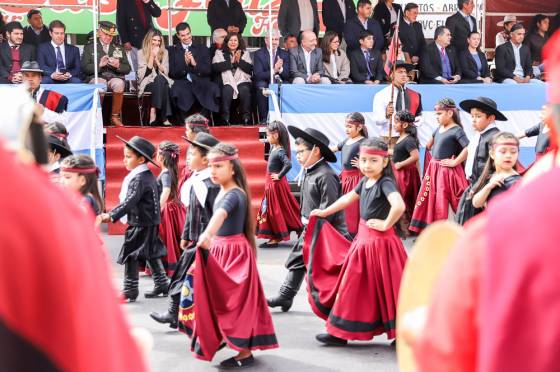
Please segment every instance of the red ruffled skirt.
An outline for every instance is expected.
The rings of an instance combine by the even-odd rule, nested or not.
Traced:
[[[273,324],[257,269],[256,259],[251,246],[243,234],[223,237],[215,237],[209,250],[198,249],[193,270],[195,275],[186,278],[193,290],[189,294],[194,310],[190,317],[184,312],[185,298],[185,286],[182,295],[179,321],[192,329],[192,341],[191,350],[196,358],[211,361],[223,341],[234,350],[261,350],[277,348],[278,346]]]
[[[172,276],[177,264],[177,261],[181,254],[180,241],[185,222],[186,214],[186,210],[183,204],[179,202],[168,201],[164,206],[161,212],[161,223],[159,227],[159,234],[162,241],[167,249],[167,256],[162,258],[162,260],[166,269],[168,276]]]
[[[290,240],[290,231],[295,231],[299,234],[302,231],[303,227],[300,217],[300,207],[297,201],[291,192],[289,185],[285,177],[283,177],[278,181],[274,181],[270,178],[270,174],[267,172],[264,197],[261,203],[261,207],[257,216],[257,237],[276,240]]]
[[[421,185],[421,181],[418,169],[416,164],[412,164],[398,170],[393,167],[394,176],[398,187],[406,206],[405,212],[401,218],[400,223],[402,229],[405,234],[408,230],[416,202],[416,199]]]
[[[410,225],[410,230],[419,233],[428,225],[433,222],[440,220],[444,220],[448,218],[448,210],[450,204],[453,211],[456,212],[460,199],[468,184],[462,165],[451,168],[442,166],[439,160],[432,159],[427,167],[420,191],[416,199],[416,204],[412,215],[412,219]]]
[[[349,233],[353,235],[357,234],[360,217],[359,212],[359,200],[352,203],[344,209],[347,228]],[[340,176],[341,183],[343,195],[353,190],[358,184],[362,177],[362,173],[357,169],[350,170],[343,170]]]

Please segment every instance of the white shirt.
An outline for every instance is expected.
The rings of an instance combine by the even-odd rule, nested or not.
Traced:
[[[334,53],[331,53],[330,58],[330,63],[332,67],[332,72],[333,78],[338,79],[338,74],[335,55]]]
[[[396,23],[397,21],[397,14],[394,8],[394,7],[391,6],[390,9],[387,5],[389,11],[391,15],[391,24]]]
[[[465,17],[469,25],[470,31],[472,32],[474,28],[474,25],[471,17],[464,13],[460,10],[458,11],[464,19]]]
[[[366,30],[367,30],[368,20],[368,18],[367,18],[362,22],[360,18],[358,16],[358,19],[364,28]]]
[[[63,59],[64,66],[66,66],[65,51],[65,46],[63,42],[60,46],[56,45],[53,41],[50,42],[54,49],[55,55],[56,57],[57,52],[57,47],[60,47],[60,51],[62,56],[62,61]],[[57,72],[58,70],[58,65],[56,70]]]
[[[475,135],[470,139],[468,147],[468,154],[467,159],[465,165],[465,173],[467,178],[471,177],[472,172],[472,168],[475,158],[476,154],[476,150],[480,141],[481,135],[489,130],[493,128],[497,128],[495,122],[492,122],[487,128],[481,132],[475,132]]]
[[[504,33],[502,32],[500,32],[496,34],[495,42],[495,46],[496,48],[500,45],[505,44],[507,41],[504,36]]]
[[[340,8],[341,12],[342,13],[344,22],[346,22],[346,13],[345,0],[337,0],[338,4]]]
[[[304,53],[306,68],[306,73],[308,78],[312,75],[311,72],[311,51],[308,52],[305,48],[302,47]]]
[[[206,167],[204,170],[194,172],[183,185],[180,191],[180,199],[183,204],[188,207],[190,203],[190,193],[191,189],[194,189],[195,195],[200,204],[204,206],[207,196],[208,190],[203,181],[210,177],[211,169]]]
[[[388,85],[382,90],[375,94],[373,101],[373,115],[374,123],[379,127],[380,131],[379,136],[389,136],[389,119],[386,118],[386,109],[391,101],[392,86]],[[404,90],[400,90],[395,87],[393,100],[395,105],[397,101],[397,94],[402,94],[401,101],[403,106],[405,105]],[[406,107],[394,107],[394,116],[396,112],[406,108]],[[400,135],[393,129],[392,133],[392,137],[397,137]]]
[[[522,78],[524,78],[525,74],[523,68],[521,64],[520,50],[523,45],[524,44],[519,44],[517,47],[512,41],[511,43],[512,47],[513,47],[515,62],[515,68],[513,72],[513,74]]]
[[[313,30],[314,28],[314,18],[313,9],[310,0],[298,0],[298,4],[300,15],[300,31]]]

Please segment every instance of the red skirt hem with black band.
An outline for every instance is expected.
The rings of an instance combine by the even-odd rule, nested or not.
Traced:
[[[409,226],[416,203],[417,196],[421,186],[421,181],[416,162],[406,166],[398,170],[394,166],[393,169],[394,175],[396,182],[398,188],[405,203],[406,208],[405,212],[401,218],[402,223],[401,224],[405,233]]]
[[[341,172],[340,177],[343,195],[353,190],[357,185],[362,178],[362,174],[359,169],[355,169],[347,170],[345,169]],[[359,214],[359,201],[355,201],[345,208],[345,216],[348,232],[353,235],[357,234],[360,217]]]
[[[159,226],[159,234],[161,239],[167,250],[167,256],[162,258],[162,260],[167,272],[168,276],[172,276],[176,268],[177,262],[182,252],[180,246],[181,235],[184,227],[186,215],[186,209],[182,203],[173,201],[167,201],[161,211],[161,222]]]

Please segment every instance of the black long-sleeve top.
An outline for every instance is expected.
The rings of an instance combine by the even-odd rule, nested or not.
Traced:
[[[289,171],[292,167],[291,161],[288,157],[284,149],[279,147],[272,149],[269,155],[267,169],[268,173],[273,173],[278,174],[278,177],[281,178],[285,176]]]

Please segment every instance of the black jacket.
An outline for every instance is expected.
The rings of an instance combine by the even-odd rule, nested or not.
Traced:
[[[297,37],[300,33],[301,24],[298,0],[282,0],[280,6],[278,17],[278,26],[281,33],[284,37],[290,34]],[[317,3],[316,0],[310,0],[313,9],[314,25],[313,30],[318,36],[320,24],[318,13]]]
[[[156,177],[148,170],[137,174],[130,182],[125,200],[114,208],[109,213],[112,221],[115,222],[127,214],[127,222],[129,226],[151,226],[158,225],[161,221],[158,184]]]
[[[13,64],[10,47],[8,42],[3,42],[0,46],[0,77],[7,78],[10,74]],[[32,61],[36,60],[36,48],[32,45],[27,44],[23,44],[19,47],[20,51],[20,66],[27,61]]]
[[[253,60],[254,72],[253,83],[262,82],[270,83],[270,54],[267,49],[268,48],[264,47],[257,50],[254,55]],[[275,61],[272,63],[276,63],[278,59],[283,59],[283,67],[282,72],[280,76],[283,81],[288,82],[290,75],[290,57],[288,52],[278,47],[276,54]]]
[[[515,56],[512,43],[508,42],[497,47],[495,51],[495,62],[496,68],[494,76],[495,77],[495,81],[500,82],[508,78],[513,79],[514,75],[513,73],[516,65],[515,60]],[[526,45],[522,45],[520,49],[520,58],[524,73],[525,76],[533,76],[533,72],[532,67],[530,51]]]
[[[418,22],[414,22],[409,25],[401,18],[400,24],[399,35],[402,44],[402,48],[403,52],[408,53],[411,58],[414,56],[421,58],[423,51],[426,46],[426,41],[423,32],[422,25]]]
[[[391,14],[388,9],[384,0],[380,0],[374,8],[373,13],[373,18],[377,20],[380,24],[383,32],[383,35],[387,36],[392,35],[391,20]],[[403,11],[401,5],[394,3],[392,5],[398,17],[403,17]]]
[[[357,16],[347,20],[344,29],[344,37],[346,41],[347,45],[347,52],[356,49],[360,49],[359,41],[359,37],[364,28],[361,22]],[[367,24],[367,29],[373,34],[375,41],[373,49],[381,51],[385,44],[385,40],[382,29],[378,21],[372,18],[369,18]]]
[[[421,80],[427,81],[432,80],[439,76],[442,76],[443,72],[442,64],[439,50],[434,41],[426,46],[421,61],[420,70],[421,68]],[[462,75],[460,64],[453,48],[449,46],[446,49],[446,53],[450,62],[452,76],[457,75]]]
[[[153,22],[152,17],[158,18],[161,14],[161,10],[157,4],[152,0],[147,3],[142,2],[144,12],[146,19],[146,27],[141,23],[139,16],[139,11],[134,0],[117,0],[116,19],[119,36],[122,44],[129,42],[137,49],[141,49],[143,40],[148,30],[153,27]]]
[[[36,47],[41,43],[50,42],[51,40],[50,34],[48,28],[44,25],[39,35],[37,35],[30,25],[24,28],[24,38],[23,43],[32,45]]]
[[[447,18],[446,21],[445,26],[450,30],[452,38],[451,42],[451,46],[453,46],[458,53],[468,48],[467,39],[470,32],[471,32],[469,24],[465,18],[464,19],[461,13],[458,12],[453,15]],[[473,16],[469,16],[474,25],[473,32],[477,32],[477,27],[476,20]]]
[[[227,31],[228,26],[234,26],[239,28],[239,33],[242,34],[247,22],[247,18],[239,0],[229,0],[229,7],[225,0],[209,0],[207,12],[207,21],[210,26],[212,32],[218,28],[222,28]]]
[[[352,82],[360,84],[365,82],[367,80],[368,72],[366,64],[365,56],[361,48],[351,51],[349,57],[351,69],[350,75]],[[378,80],[383,82],[385,77],[384,71],[384,67],[380,51],[371,49],[370,52],[370,57],[369,64],[371,72],[374,76],[370,79],[371,81]]]
[[[472,166],[472,171],[470,176],[469,181],[473,184],[478,180],[482,173],[486,163],[489,157],[490,142],[494,134],[499,132],[499,128],[492,128],[481,134],[480,139],[475,152],[474,159]]]
[[[324,0],[322,3],[322,17],[327,31],[333,31],[338,33],[339,37],[343,36],[345,21],[341,10],[337,0]],[[351,0],[345,0],[346,20],[348,20],[356,16],[356,8],[354,2]]]
[[[187,209],[187,213],[181,239],[196,243],[202,233],[206,228],[213,214],[213,205],[220,190],[220,186],[215,184],[209,178],[204,180],[203,181],[208,191],[208,193],[204,205],[201,205],[197,198],[193,188],[191,188],[189,199],[189,206]]]
[[[482,67],[482,71],[480,75],[475,60],[468,49],[466,49],[460,54],[459,59],[461,67],[462,77],[464,79],[476,79],[480,76],[481,77],[490,77],[490,72],[486,57],[484,53],[479,50],[478,55],[481,61]]]

